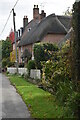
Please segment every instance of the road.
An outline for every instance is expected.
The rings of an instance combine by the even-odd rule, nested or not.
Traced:
[[[0,117],[1,115],[2,114],[2,118],[30,118],[30,114],[25,104],[22,100],[22,99],[18,93],[16,93],[16,89],[11,85],[10,84],[9,80],[8,79],[4,74],[3,76],[0,72],[0,84],[2,84],[2,93],[1,93],[0,93],[0,97],[1,95],[2,94],[2,97],[1,97],[0,98],[2,98],[2,99],[1,101],[0,99],[0,104],[2,101],[2,113],[0,112]],[[1,91],[1,85],[0,87],[0,91]],[[0,110],[1,111],[1,108]]]

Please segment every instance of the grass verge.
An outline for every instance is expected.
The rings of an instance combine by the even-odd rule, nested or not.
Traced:
[[[18,92],[22,97],[30,112],[31,112],[31,116],[34,118],[60,118],[64,117],[64,107],[60,106],[56,100],[55,101],[55,96],[51,95],[50,93],[39,88],[37,86],[30,83],[24,80],[25,79],[16,75],[10,75],[8,76],[10,80],[10,81],[16,88]]]

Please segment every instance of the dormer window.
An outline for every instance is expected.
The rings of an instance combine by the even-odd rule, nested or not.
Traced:
[[[28,28],[28,33],[31,29],[32,28]]]

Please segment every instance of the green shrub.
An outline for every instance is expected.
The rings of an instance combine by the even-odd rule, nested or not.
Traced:
[[[44,50],[44,49],[42,45],[40,44],[35,44],[34,47],[34,57],[36,64],[36,65],[38,69],[42,69],[41,62],[41,61],[45,61],[44,57],[45,59]]]
[[[24,63],[20,63],[19,66],[21,68],[25,67],[24,66]]]
[[[42,74],[42,82],[43,86],[45,86],[48,90],[51,89],[53,90],[53,94],[55,94],[57,99],[57,96],[60,102],[61,100],[61,103],[65,102],[67,98],[69,93],[70,93],[70,95],[73,90],[73,87],[70,81],[71,81],[71,69],[70,64],[69,53],[68,55],[70,47],[69,44],[69,42],[59,50],[54,52],[52,52],[52,57],[47,62],[43,62],[42,67],[43,65]],[[72,90],[71,89],[72,87]]]
[[[35,60],[29,60],[27,65],[27,69],[28,69],[30,75],[30,70],[33,69],[35,69]]]
[[[40,44],[42,43],[38,43],[34,45],[34,57],[36,65],[36,66],[38,69],[42,69],[41,61],[42,63],[42,61],[46,61],[50,59],[52,55],[52,52],[54,52],[58,50],[58,47],[55,45],[48,43]]]
[[[8,70],[6,73],[7,74],[9,74]]]
[[[77,117],[77,119],[80,115],[80,93],[78,92],[73,91],[71,95],[69,95],[68,99],[67,97],[66,108],[68,108],[66,111],[67,116],[69,116],[71,114],[73,116]]]
[[[25,74],[24,73],[20,76],[23,78],[24,78]]]
[[[70,96],[72,95],[74,89],[74,85],[73,85],[72,81],[66,80],[63,82],[61,82],[61,81],[57,83],[56,87],[57,91],[56,93],[56,97],[59,101],[59,102],[63,104],[64,103],[65,105],[65,103],[69,97]]]
[[[43,86],[45,83],[48,87],[48,83],[52,80],[53,70],[53,61],[48,60],[47,62],[43,62],[42,65],[43,65],[42,74],[42,82]]]
[[[7,60],[5,59],[3,59],[2,62],[2,68],[5,68],[7,64]]]
[[[14,62],[10,62],[10,58],[8,57],[9,58],[4,58],[2,61],[2,67],[4,68],[14,66],[15,63]]]
[[[80,87],[79,85],[77,86],[74,83],[76,83],[72,81],[71,68],[71,55],[72,55],[70,51],[71,50],[70,46],[70,42],[68,40],[67,44],[64,45],[59,51],[55,51],[54,54],[52,51],[52,55],[51,57],[47,62],[43,62],[42,65],[43,66],[42,73],[42,82],[43,88],[44,86],[47,90],[52,89],[53,91],[51,93],[55,94],[57,100],[59,101],[60,105],[63,105],[64,109],[64,113],[66,117],[70,117],[70,115],[73,119],[74,116],[77,117],[79,116],[80,110],[80,93],[78,92],[76,92],[76,87],[77,87],[77,91],[79,91]]]
[[[9,60],[7,67],[14,67],[15,66],[15,62],[10,62]]]

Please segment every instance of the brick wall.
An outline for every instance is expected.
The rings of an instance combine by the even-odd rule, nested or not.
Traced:
[[[46,35],[42,41],[43,43],[47,42],[48,43],[58,43],[63,39],[65,35],[63,34],[50,34]]]

